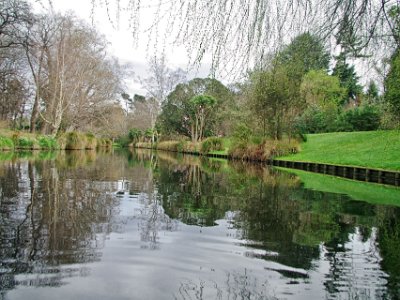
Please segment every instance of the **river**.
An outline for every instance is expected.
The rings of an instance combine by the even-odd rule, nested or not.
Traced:
[[[145,151],[120,151],[109,153],[74,151],[75,152],[0,154],[0,299],[306,299],[400,299],[400,188],[358,183],[323,175],[297,174],[261,165]],[[349,192],[343,192],[345,186]]]

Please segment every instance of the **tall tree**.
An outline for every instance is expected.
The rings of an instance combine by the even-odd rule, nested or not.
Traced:
[[[297,107],[297,98],[298,88],[297,84],[290,79],[288,66],[281,64],[275,64],[265,71],[254,72],[251,77],[251,105],[254,115],[257,116],[262,127],[262,131],[264,136],[268,135],[277,140],[281,139],[285,130],[285,125],[292,123],[290,119],[294,118],[294,111]],[[291,135],[291,129],[286,132]]]
[[[340,86],[340,81],[338,77],[334,76],[328,75],[326,71],[320,70],[312,70],[304,76],[302,83],[300,87],[300,92],[301,96],[305,99],[307,106],[314,106],[320,109],[337,109],[344,96],[346,92],[346,89]]]
[[[119,64],[114,60],[106,57],[106,41],[94,30],[72,15],[55,15],[45,15],[40,17],[30,32],[25,46],[27,58],[35,85],[35,95],[31,118],[31,128],[33,132],[38,125],[43,133],[56,134],[61,126],[65,129],[87,129],[95,117],[95,106],[115,100],[117,94],[120,90],[121,74]]]
[[[391,60],[390,70],[385,80],[385,93],[384,97],[385,101],[389,104],[392,114],[394,118],[397,122],[400,122],[400,50],[398,50],[393,56]]]
[[[24,37],[28,29],[34,21],[34,17],[30,12],[30,7],[25,1],[5,0],[0,0],[0,119],[11,123],[14,128],[21,125],[23,120],[28,99],[29,91],[27,83],[28,79],[26,75],[26,63],[24,56],[22,45],[24,41]]]
[[[379,91],[375,81],[371,80],[370,79],[366,93],[366,95],[365,95],[369,104],[373,104],[378,102],[379,100]]]
[[[154,56],[149,61],[149,69],[148,69],[150,76],[144,79],[140,79],[142,86],[147,92],[149,101],[146,102],[149,113],[152,136],[152,144],[154,141],[155,127],[158,115],[160,114],[162,105],[165,101],[168,95],[178,83],[184,82],[186,79],[186,73],[181,69],[172,70],[167,65],[166,57],[163,53],[160,57]]]
[[[178,84],[174,90],[169,94],[166,101],[162,107],[162,111],[158,120],[163,130],[163,134],[170,135],[177,134],[186,136],[190,138],[194,137],[193,126],[196,106],[189,100],[198,95],[206,95],[211,96],[216,99],[216,104],[213,109],[209,112],[207,120],[203,130],[203,136],[210,134],[216,134],[219,130],[221,111],[224,110],[225,105],[229,105],[232,98],[232,93],[222,83],[215,79],[207,78],[203,79],[199,78],[195,78],[186,83]]]
[[[195,142],[203,140],[205,126],[209,116],[217,101],[214,97],[206,95],[197,95],[190,99],[190,105],[192,105],[194,109],[194,114],[191,128],[192,136],[192,141]]]
[[[359,95],[361,94],[362,90],[362,86],[358,82],[359,78],[356,73],[354,65],[349,65],[346,60],[346,55],[342,52],[336,59],[336,64],[333,70],[332,75],[337,76],[339,79],[342,87],[346,88],[346,95],[341,103],[344,104],[351,100],[356,100]]]
[[[282,64],[289,65],[292,69],[293,77],[300,77],[312,70],[328,70],[329,66],[330,58],[329,52],[325,48],[320,38],[307,32],[297,36],[286,46],[278,54],[277,58]]]

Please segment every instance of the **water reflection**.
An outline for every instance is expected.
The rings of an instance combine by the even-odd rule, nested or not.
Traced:
[[[325,277],[323,283],[328,294],[351,298],[378,298],[399,297],[399,236],[400,230],[397,220],[400,212],[398,208],[374,205],[353,200],[346,195],[327,193],[304,189],[298,177],[265,167],[240,163],[234,163],[221,172],[224,163],[216,162],[204,161],[198,160],[195,164],[185,161],[182,167],[176,167],[180,163],[169,161],[160,161],[160,165],[168,165],[161,168],[159,191],[165,195],[164,205],[168,214],[188,224],[212,225],[228,211],[237,212],[228,220],[237,231],[237,236],[249,250],[245,255],[252,257],[278,263],[279,268],[268,268],[288,278],[287,284],[295,284],[310,281],[309,272],[322,271]],[[174,185],[166,178],[172,178],[181,185]],[[197,294],[203,293],[204,287],[199,286]],[[195,287],[191,282],[180,287]],[[322,265],[326,270],[320,270]],[[381,266],[383,270],[377,270]]]
[[[71,268],[67,270],[62,269],[63,265],[80,264],[99,260],[101,256],[99,249],[104,247],[105,235],[112,231],[113,224],[112,219],[118,202],[107,192],[111,188],[103,183],[83,178],[74,171],[68,171],[70,167],[77,167],[76,163],[82,154],[77,152],[64,158],[61,154],[56,160],[26,160],[2,163],[0,180],[1,188],[0,221],[0,259],[1,263],[0,276],[0,283],[2,290],[13,289],[16,285],[37,286],[61,286],[64,278],[77,275],[82,276],[87,275],[87,270],[83,268]],[[17,279],[17,274],[33,274],[21,280]],[[90,159],[90,154],[84,154],[86,159]]]
[[[306,189],[297,176],[264,166],[145,151],[106,153],[76,151],[42,155],[37,154],[14,156],[0,163],[0,293],[5,299],[7,291],[11,299],[22,299],[27,295],[21,287],[35,286],[43,289],[27,291],[31,299],[51,299],[46,287],[56,287],[60,298],[90,298],[94,288],[105,286],[101,293],[93,295],[93,299],[150,299],[265,299],[354,298],[395,299],[400,297],[400,211],[398,207],[378,205],[355,200],[346,195]],[[83,284],[73,278],[84,278]],[[399,189],[390,192],[400,194]],[[124,286],[118,289],[107,287]]]

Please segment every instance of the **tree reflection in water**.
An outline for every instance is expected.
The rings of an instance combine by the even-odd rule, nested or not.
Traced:
[[[118,236],[113,245],[118,252],[128,257],[121,257],[114,274],[122,271],[143,284],[149,278],[164,277],[168,289],[175,299],[273,299],[283,297],[294,298],[293,289],[316,289],[318,295],[328,298],[370,298],[395,299],[400,297],[399,280],[400,210],[396,207],[371,204],[354,200],[345,195],[322,192],[304,188],[298,177],[264,166],[205,159],[201,158],[140,151],[129,152],[125,155],[76,152],[69,154],[63,153],[48,160],[17,160],[2,163],[0,167],[0,285],[2,295],[19,285],[48,287],[63,286],[69,277],[87,276],[91,271],[86,263],[104,260],[108,252],[103,247],[107,238]]]
[[[1,264],[0,275],[0,281],[1,291],[12,289],[17,285],[36,286],[59,286],[63,284],[63,279],[73,276],[86,276],[89,271],[84,267],[73,267],[74,264],[91,262],[99,260],[101,256],[100,250],[103,246],[107,234],[112,231],[114,210],[118,203],[108,192],[111,187],[104,183],[77,177],[77,173],[71,170],[79,160],[82,153],[75,152],[78,156],[68,155],[68,160],[56,160],[36,161],[27,160],[3,163],[0,168],[1,172],[0,235],[0,260]],[[17,279],[17,274],[27,274]],[[64,265],[71,265],[65,269]]]
[[[154,250],[159,249],[159,233],[167,231],[173,231],[177,230],[178,224],[177,220],[172,220],[164,213],[164,209],[155,195],[150,195],[150,197],[142,197],[142,207],[138,209],[135,216],[139,219],[140,237],[142,242],[145,243],[140,247],[143,249],[147,249]]]
[[[251,275],[248,270],[244,269],[243,273],[235,272],[226,272],[226,278],[222,284],[215,281],[209,280],[208,281],[200,279],[198,281],[188,280],[181,282],[178,292],[173,295],[173,298],[177,300],[196,299],[249,299],[266,300],[279,299],[273,295],[273,289],[266,280],[260,280],[256,277]]]
[[[160,155],[160,169],[158,173],[159,191],[165,199],[164,206],[167,214],[188,224],[203,224],[211,226],[227,212],[236,212],[227,215],[229,224],[236,229],[238,237],[249,250],[245,255],[278,263],[286,268],[280,269],[269,269],[281,274],[289,279],[288,283],[310,282],[309,272],[322,272],[327,293],[331,295],[346,295],[352,298],[390,298],[395,299],[400,296],[398,281],[400,227],[397,221],[400,216],[400,209],[393,207],[375,205],[353,200],[345,195],[319,192],[315,190],[304,189],[296,176],[257,165],[232,162],[229,167],[218,161],[210,164],[210,160],[186,160],[172,162],[171,158],[164,161]],[[204,293],[207,280],[203,280],[196,284],[192,281],[182,282],[177,299],[199,298]],[[219,299],[222,290],[225,300],[231,289],[215,286],[213,298]],[[251,299],[265,299],[253,290]],[[383,271],[377,270],[381,263]],[[390,273],[390,277],[386,275],[384,270]],[[324,264],[330,266],[325,270]],[[180,182],[179,186],[173,182]]]

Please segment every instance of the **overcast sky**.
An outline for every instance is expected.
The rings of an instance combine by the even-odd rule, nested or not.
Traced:
[[[113,6],[116,1],[110,0],[107,15],[107,7],[103,4],[97,5],[92,12],[92,5],[90,0],[51,0],[54,11],[59,12],[73,11],[79,17],[96,27],[99,31],[105,35],[110,44],[110,50],[111,54],[118,58],[121,63],[131,63],[134,74],[136,75],[126,81],[128,93],[132,94],[136,93],[141,94],[147,93],[141,87],[137,79],[138,76],[144,78],[148,76],[147,71],[147,62],[148,58],[161,50],[149,45],[149,38],[148,29],[154,14],[154,7],[151,0],[143,1],[140,18],[140,29],[138,38],[133,36],[133,30],[129,23],[130,13],[123,10],[119,11]],[[182,47],[172,46],[172,40],[165,46],[168,65],[171,69],[180,68],[186,70],[188,66],[188,60],[186,50]],[[209,73],[210,65],[206,60],[198,70],[193,70],[189,73],[189,77],[206,77]],[[42,1],[43,5],[47,5],[47,1]],[[30,1],[35,3],[35,0]],[[150,38],[150,42],[153,42]]]
[[[105,35],[110,44],[110,50],[111,54],[118,58],[121,63],[130,63],[135,74],[132,78],[128,78],[126,82],[128,94],[132,94],[136,93],[146,95],[137,79],[138,76],[144,78],[148,77],[147,70],[147,64],[148,58],[162,51],[154,47],[154,38],[149,37],[148,29],[152,23],[157,5],[154,3],[160,3],[160,0],[151,0],[141,1],[141,12],[139,22],[140,26],[138,36],[133,36],[133,27],[129,25],[132,9],[117,9],[115,5],[118,2],[114,0],[96,0],[97,4],[92,11],[92,0],[39,0],[42,4],[52,3],[53,9],[57,12],[65,12],[69,10],[73,11],[76,15],[96,27],[99,31]],[[158,47],[164,46],[169,67],[173,69],[178,68],[187,69],[188,65],[188,57],[185,48],[172,45],[173,34],[171,40]],[[371,77],[379,80],[374,73],[373,69],[364,62],[355,62],[357,71],[361,82],[366,85]],[[191,70],[189,74],[189,79],[195,77],[208,77],[211,65],[211,61],[206,55],[201,66],[198,70]],[[126,7],[130,0],[119,0],[122,7]],[[224,83],[228,83],[222,78],[217,78]],[[28,0],[33,3],[39,1],[37,0]],[[110,5],[106,6],[107,1]],[[169,0],[164,3],[168,4]],[[161,23],[160,28],[164,25]]]

